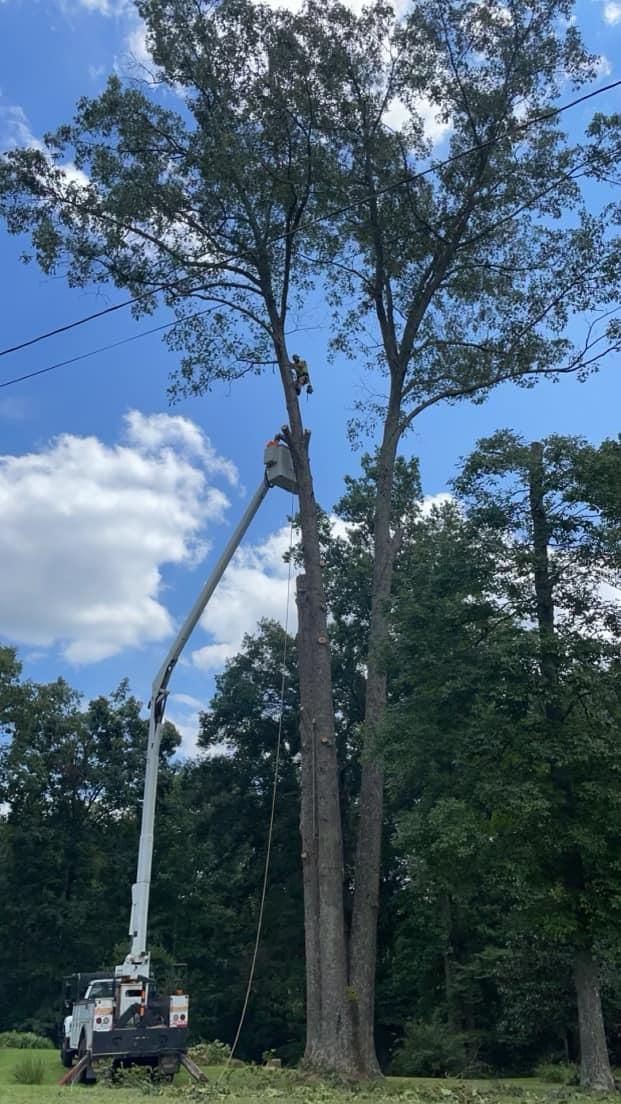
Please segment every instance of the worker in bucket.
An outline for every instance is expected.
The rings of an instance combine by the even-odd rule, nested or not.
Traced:
[[[294,378],[294,385],[298,397],[305,386],[308,395],[313,394],[313,390],[310,379],[307,362],[297,354],[293,354],[291,366]]]

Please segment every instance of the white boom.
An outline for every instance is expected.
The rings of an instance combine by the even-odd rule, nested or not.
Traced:
[[[154,835],[155,812],[161,732],[170,678],[180,655],[268,491],[273,485],[297,494],[297,487],[289,449],[274,442],[266,445],[264,457],[265,470],[263,479],[233,534],[182,625],[152,685],[143,803],[136,881],[132,887],[132,901],[129,933],[131,938],[130,949],[124,963],[116,968],[117,977],[149,977],[150,957],[146,949],[148,916]]]

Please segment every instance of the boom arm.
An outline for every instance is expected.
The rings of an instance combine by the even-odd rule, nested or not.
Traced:
[[[130,950],[123,966],[117,968],[117,975],[130,976],[149,976],[149,956],[146,951],[147,929],[154,836],[154,825],[161,732],[170,678],[180,655],[271,486],[277,486],[298,493],[289,450],[271,442],[264,451],[265,472],[262,480],[238,525],[182,625],[152,685],[143,804],[136,881],[132,887],[132,902],[129,934],[131,939]]]

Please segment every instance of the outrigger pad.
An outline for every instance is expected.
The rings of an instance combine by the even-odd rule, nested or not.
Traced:
[[[97,1080],[96,1075],[91,1065],[91,1055],[86,1052],[75,1065],[68,1069],[58,1082],[59,1086],[71,1085],[77,1080],[81,1080],[87,1083],[93,1083]]]
[[[192,1059],[185,1053],[180,1053],[180,1063],[195,1080],[201,1082],[208,1081],[204,1073]]]

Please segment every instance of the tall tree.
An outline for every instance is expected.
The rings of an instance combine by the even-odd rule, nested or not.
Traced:
[[[513,822],[525,871],[522,899],[541,930],[572,948],[580,1036],[581,1082],[585,1087],[608,1091],[613,1088],[599,989],[598,948],[605,944],[609,922],[619,909],[619,797],[610,781],[618,769],[617,731],[619,702],[617,683],[620,613],[609,585],[615,581],[618,550],[606,556],[602,517],[585,502],[578,480],[584,443],[556,436],[530,445],[506,430],[482,442],[466,463],[456,485],[469,503],[471,520],[501,540],[497,541],[498,578],[512,615],[536,626],[529,634],[536,665],[534,678],[523,671],[528,704],[519,769],[525,787],[516,807],[520,823]]]
[[[606,220],[585,216],[576,181],[589,168],[589,154],[566,146],[553,118],[522,129],[555,95],[560,71],[579,86],[594,70],[568,17],[567,1],[502,4],[420,4],[403,22],[380,0],[356,16],[340,3],[310,4],[297,16],[236,0],[139,0],[157,80],[152,95],[112,79],[100,98],[80,101],[74,122],[46,138],[47,150],[12,151],[0,164],[0,207],[11,231],[31,233],[38,261],[48,273],[63,264],[72,283],[112,280],[135,296],[137,314],[165,302],[177,316],[170,343],[185,352],[175,388],[195,393],[276,361],[283,384],[290,445],[299,488],[305,576],[299,588],[302,745],[302,836],[306,861],[309,1063],[346,1072],[378,1073],[373,1040],[375,945],[381,854],[383,770],[375,746],[386,702],[383,644],[399,526],[391,514],[394,463],[401,436],[414,417],[436,402],[483,394],[502,380],[587,369],[604,354],[600,344],[573,349],[563,333],[572,311],[607,303],[618,269],[606,241]],[[328,630],[308,444],[290,374],[286,322],[316,277],[329,269],[340,277],[333,290],[346,321],[336,345],[357,352],[367,313],[376,318],[388,392],[382,424],[374,525],[374,561],[367,663],[366,740],[349,954],[342,897],[343,851]],[[430,168],[419,97],[424,96],[452,123],[451,161],[435,170],[435,182],[412,175],[417,166]],[[408,119],[396,132],[387,125],[386,110],[397,101]],[[166,84],[183,103],[179,111],[161,105],[156,89]],[[87,177],[80,182],[61,167],[67,156]],[[556,269],[567,275],[559,290]]]

